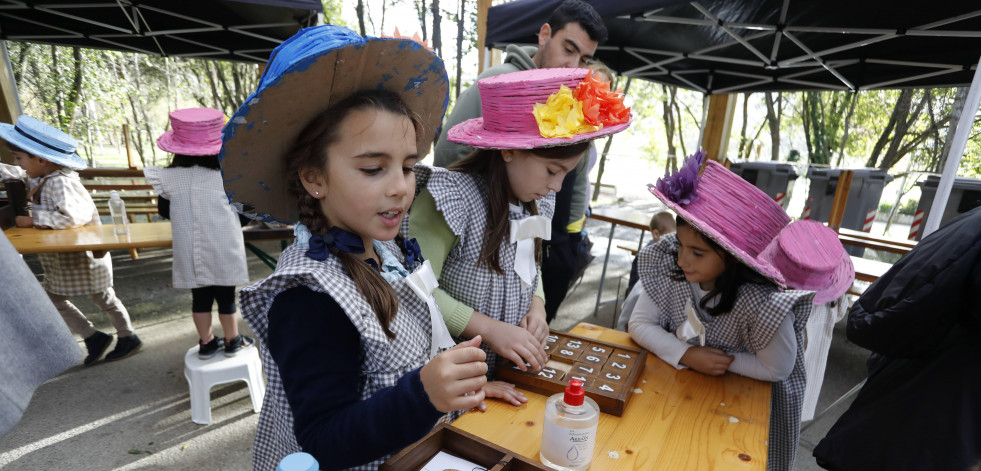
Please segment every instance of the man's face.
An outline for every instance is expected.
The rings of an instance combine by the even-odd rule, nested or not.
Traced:
[[[580,24],[575,22],[566,24],[562,29],[553,32],[548,24],[543,25],[539,34],[539,50],[536,63],[541,68],[571,68],[586,67],[588,61],[592,59],[598,45],[596,41],[592,40]]]

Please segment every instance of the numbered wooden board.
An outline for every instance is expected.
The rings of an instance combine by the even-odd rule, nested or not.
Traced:
[[[531,371],[530,365],[526,365],[528,371],[524,372],[510,360],[499,358],[495,371],[495,379],[510,382],[523,389],[545,395],[549,395],[563,391],[571,379],[583,381],[587,396],[595,400],[603,412],[620,417],[643,370],[647,355],[646,351],[561,332],[550,331],[545,348],[548,360],[544,368],[537,372]]]

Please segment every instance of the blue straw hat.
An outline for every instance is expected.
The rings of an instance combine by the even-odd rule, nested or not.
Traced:
[[[387,90],[399,95],[410,110],[420,118],[421,130],[416,136],[418,155],[425,156],[436,137],[448,102],[449,83],[442,60],[421,44],[409,39],[363,37],[346,28],[330,25],[303,29],[274,49],[256,90],[234,114],[224,128],[222,151],[219,155],[226,193],[236,207],[255,208],[248,216],[267,222],[293,223],[299,219],[296,199],[288,193],[284,159],[301,131],[311,120],[334,104],[361,90]]]
[[[81,170],[87,168],[86,161],[76,154],[77,141],[69,135],[47,124],[27,115],[21,115],[18,119],[16,125],[5,123],[0,123],[0,138],[32,155],[75,170]]]

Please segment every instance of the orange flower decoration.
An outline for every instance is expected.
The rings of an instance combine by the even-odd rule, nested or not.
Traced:
[[[401,35],[397,27],[396,27],[392,36],[384,35],[384,34],[380,37],[384,38],[407,39],[411,40],[421,45],[432,52],[434,50],[428,45],[428,41],[423,41],[417,32],[412,35],[414,36]]]
[[[628,122],[630,118],[630,108],[623,105],[624,96],[621,91],[614,92],[610,91],[610,82],[599,80],[591,70],[587,75],[576,87],[575,94],[576,99],[582,102],[582,111],[586,121],[590,124],[597,126],[607,126],[620,124]]]

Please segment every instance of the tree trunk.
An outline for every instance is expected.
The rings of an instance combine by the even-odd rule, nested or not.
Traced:
[[[364,0],[358,0],[356,8],[356,12],[358,20],[360,32],[361,36],[366,36],[365,22],[364,17]]]
[[[442,52],[441,31],[440,27],[441,19],[439,4],[439,0],[433,0],[431,9],[433,16],[432,22],[433,26],[433,49],[441,59],[443,56]]]
[[[672,95],[667,85],[661,85],[663,95],[662,96],[663,117],[666,136],[666,140],[668,148],[666,166],[666,171],[672,167],[672,163],[676,161],[677,157],[676,150],[674,143],[675,124],[672,106]],[[675,87],[669,87],[672,89]]]
[[[807,162],[813,162],[813,147],[811,135],[811,125],[809,115],[809,104],[810,100],[809,96],[809,92],[802,92],[801,107],[801,116],[804,132],[807,155]]]
[[[673,106],[675,110],[677,127],[677,133],[681,155],[686,156],[688,155],[684,141],[683,122],[681,111],[677,101],[677,88],[672,87],[672,98]],[[673,163],[672,171],[677,171],[677,158]]]
[[[612,136],[608,137],[602,153],[599,160],[599,164],[596,182],[593,193],[593,201],[596,201],[601,187],[601,181],[604,171],[606,158],[612,142]],[[632,79],[632,77],[628,77],[623,91],[624,95],[628,92]]]
[[[64,102],[60,87],[56,84],[53,90],[54,94],[55,110],[55,118],[53,121],[56,127],[63,130],[62,126],[64,123]],[[54,78],[53,82],[60,85],[61,81],[58,66],[57,46],[51,45],[51,71]]]
[[[82,92],[83,72],[83,65],[81,49],[78,47],[72,47],[73,57],[74,77],[66,105],[67,133],[72,134],[75,122],[76,113]]]
[[[22,88],[21,79],[27,66],[27,61],[34,46],[32,43],[22,43],[23,46],[20,52],[17,64],[19,65],[13,70],[14,76],[14,80],[18,88]]]
[[[744,93],[743,98],[742,123],[740,133],[740,140],[737,155],[737,159],[747,160],[749,144],[746,133],[748,124],[748,103],[751,93]],[[745,156],[744,154],[744,150],[746,150]]]
[[[428,41],[427,28],[427,23],[426,19],[427,15],[426,10],[425,0],[415,0],[414,2],[421,27],[422,33],[422,37],[423,41]]]
[[[913,90],[904,88],[901,92],[887,124],[873,148],[872,153],[866,163],[865,167],[876,167],[880,154],[890,140],[890,136],[898,121],[908,115],[911,104]]]
[[[780,126],[782,115],[782,94],[778,92],[775,101],[772,92],[765,92],[765,98],[767,110],[766,116],[770,131],[771,149],[771,161],[779,161],[779,156],[780,142],[781,138],[780,133]]]
[[[948,128],[939,160],[936,167],[930,170],[936,173],[940,173],[940,170],[944,168],[947,159],[949,155],[952,143],[952,138],[957,125],[960,121],[968,93],[970,87],[958,87],[954,98],[954,102],[950,119],[951,124]]]
[[[842,163],[849,135],[850,127],[850,121],[856,106],[860,98],[860,97],[856,91],[852,99],[845,120],[842,140],[839,147],[839,153],[836,165],[836,167],[840,167]]]
[[[462,74],[462,63],[463,53],[462,48],[464,32],[464,25],[466,16],[465,9],[466,0],[460,0],[459,11],[457,19],[457,33],[456,48],[457,52],[456,63],[456,70],[455,97],[458,97],[461,92]]]

